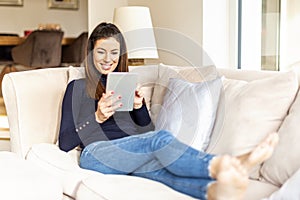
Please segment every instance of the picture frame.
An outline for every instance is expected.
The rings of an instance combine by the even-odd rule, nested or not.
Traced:
[[[48,8],[53,9],[78,9],[79,7],[79,0],[48,0]]]
[[[23,6],[23,0],[0,0],[0,6],[4,5],[5,6]]]

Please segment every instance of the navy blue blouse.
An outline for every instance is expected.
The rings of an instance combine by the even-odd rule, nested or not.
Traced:
[[[89,97],[86,92],[86,83],[84,78],[79,80],[74,80],[68,84],[64,97],[62,105],[62,115],[59,136],[59,148],[64,151],[68,151],[71,150],[79,145],[83,148],[88,145],[96,141],[111,140],[141,133],[149,131],[154,129],[152,122],[145,104],[139,109],[135,109],[129,112],[123,111],[117,112],[111,117],[101,124],[95,121],[95,113],[98,101]]]

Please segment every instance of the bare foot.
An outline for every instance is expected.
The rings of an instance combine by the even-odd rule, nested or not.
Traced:
[[[269,158],[270,158],[273,152],[275,147],[278,143],[279,138],[277,133],[271,133],[256,147],[249,153],[238,157],[242,164],[246,169],[248,172],[255,166],[260,164]]]
[[[239,160],[233,157],[227,156],[222,156],[219,163],[218,170],[216,173],[216,182],[211,185],[208,190],[208,200],[243,200],[248,184],[248,173],[241,164]]]
[[[223,156],[218,156],[214,157],[211,163],[210,167],[210,171],[212,178],[216,179],[216,182],[209,186],[207,194],[209,200],[242,200],[246,191],[248,184],[248,174],[253,167],[263,162],[269,158],[272,154],[276,145],[277,145],[279,138],[277,133],[271,133],[256,147],[250,153],[240,156],[236,157],[232,157],[227,155]]]

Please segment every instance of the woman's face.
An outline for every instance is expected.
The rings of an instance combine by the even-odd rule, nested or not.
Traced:
[[[120,44],[115,38],[111,37],[103,39],[101,39],[97,40],[94,47],[93,54],[93,61],[95,66],[99,72],[103,74],[107,74],[114,71],[116,68],[118,64],[120,55]]]

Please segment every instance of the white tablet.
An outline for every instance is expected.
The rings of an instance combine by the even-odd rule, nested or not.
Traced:
[[[113,95],[121,95],[122,97],[121,101],[123,105],[123,106],[117,109],[117,111],[129,111],[133,110],[133,107],[135,92],[137,85],[137,75],[136,73],[124,72],[112,72],[108,74],[106,86],[106,91],[110,91],[112,90],[116,93]]]

